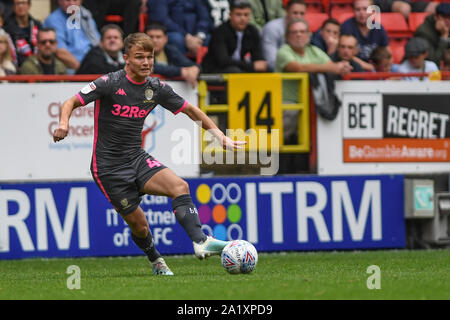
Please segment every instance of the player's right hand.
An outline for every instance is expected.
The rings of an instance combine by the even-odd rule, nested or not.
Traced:
[[[62,127],[60,125],[60,127],[54,130],[53,137],[54,142],[57,142],[63,139],[67,136],[68,132],[68,128]]]

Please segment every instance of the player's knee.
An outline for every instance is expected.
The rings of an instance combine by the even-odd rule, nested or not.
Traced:
[[[183,180],[180,180],[176,185],[174,188],[173,193],[173,198],[175,198],[181,195],[190,193],[189,186],[187,182]]]
[[[144,238],[148,235],[149,229],[148,225],[135,225],[132,231],[134,235],[140,238]]]

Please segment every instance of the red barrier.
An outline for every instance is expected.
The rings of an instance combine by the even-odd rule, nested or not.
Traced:
[[[19,82],[26,82],[30,83],[37,82],[57,82],[61,81],[80,82],[87,82],[92,81],[103,75],[11,75],[0,77],[0,81]],[[362,72],[364,73],[351,73],[343,77],[344,80],[353,80],[357,79],[374,80],[382,80],[390,78],[415,77],[429,77],[429,73],[403,73],[381,72],[368,73]],[[441,72],[442,80],[450,80],[450,71]],[[184,80],[180,77],[174,78],[166,78],[156,74],[152,74],[153,77],[169,80]]]
[[[86,82],[94,80],[98,78],[103,75],[12,75],[0,77],[0,81],[19,82],[27,82],[31,83],[36,82],[54,82],[65,81],[82,82]]]
[[[350,73],[342,78],[345,80],[353,80],[357,79],[374,80],[381,80],[391,78],[416,77],[423,77],[428,78],[430,73],[404,73],[382,72],[372,72],[374,73],[366,72],[358,73]],[[450,79],[450,71],[441,71],[442,79]]]

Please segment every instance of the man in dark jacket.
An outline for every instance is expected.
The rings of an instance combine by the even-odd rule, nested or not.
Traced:
[[[108,24],[106,20],[106,16],[111,15],[120,15],[124,20],[118,25],[121,25],[124,33],[124,37],[131,33],[137,32],[139,25],[139,15],[142,5],[142,0],[84,0],[83,5],[91,12],[99,30],[104,26]]]
[[[0,6],[2,6],[4,7],[4,11],[3,16],[4,18],[9,16],[12,12],[13,2],[13,0],[0,0]]]
[[[182,77],[190,84],[194,87],[197,85],[197,81],[200,70],[198,66],[184,55],[174,46],[167,44],[168,38],[165,26],[155,22],[150,24],[146,28],[146,34],[149,35],[153,42],[154,48],[154,73],[167,77]]]
[[[336,52],[338,45],[339,41],[340,29],[340,24],[337,20],[333,18],[328,18],[330,19],[325,20],[322,25],[320,29],[315,32],[312,36],[311,40],[311,44],[316,46],[326,53],[330,56]]]
[[[427,59],[432,61],[439,65],[441,59],[443,54],[447,48],[450,48],[450,39],[449,35],[450,25],[450,3],[440,3],[436,9],[436,13],[427,17],[424,22],[416,31],[414,36],[423,38],[427,40],[429,44],[428,49],[428,55]]]
[[[264,59],[261,47],[261,42],[259,33],[255,26],[249,25],[249,21],[251,13],[251,4],[246,0],[236,0],[231,4],[230,19],[213,31],[208,51],[202,62],[203,72],[208,73],[230,73],[253,72],[263,72],[267,71],[267,63]]]
[[[207,45],[209,39],[209,35],[212,28],[212,23],[205,0],[148,0],[148,16],[150,21],[158,22],[164,25],[167,29],[169,44],[177,46],[178,50],[184,54],[189,53],[195,57],[198,50],[201,46]]]
[[[20,67],[26,59],[32,55],[37,53],[37,37],[38,31],[41,26],[40,22],[32,17],[29,13],[31,6],[31,0],[14,0],[13,5],[13,13],[6,19],[4,27],[5,31],[10,35],[15,47],[17,55],[18,64]]]
[[[348,61],[352,68],[351,72],[366,72],[359,63],[354,60],[358,50],[358,43],[357,39],[352,35],[348,35],[344,34],[340,35],[338,44],[336,52],[330,56],[331,60],[335,62]],[[342,78],[339,75],[338,78]]]
[[[103,27],[101,31],[101,41],[99,45],[91,49],[83,60],[80,67],[77,71],[77,74],[104,74],[116,71],[121,69],[124,67],[125,63],[122,52],[123,46],[123,33],[120,27],[114,24],[110,24]]]

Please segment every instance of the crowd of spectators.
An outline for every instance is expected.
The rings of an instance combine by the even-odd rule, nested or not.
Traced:
[[[181,77],[194,87],[200,73],[295,72],[328,73],[343,76],[351,72],[431,72],[439,70],[448,70],[450,55],[450,2],[387,0],[354,0],[351,4],[352,15],[343,21],[329,16],[317,30],[311,30],[308,3],[303,0],[116,0],[109,1],[91,0],[58,0],[58,7],[41,22],[30,14],[32,0],[0,0],[0,76],[15,74],[103,74],[124,68],[123,40],[128,34],[139,31],[147,33],[155,43],[155,73],[171,78]],[[392,37],[381,24],[375,25],[367,22],[374,20],[371,9],[374,4],[382,12],[399,12],[407,21],[412,13],[424,12],[429,14],[410,36],[404,39],[403,60],[394,62],[390,44]],[[404,76],[404,80],[427,80],[418,78]],[[142,27],[141,16],[145,17],[145,28]]]

